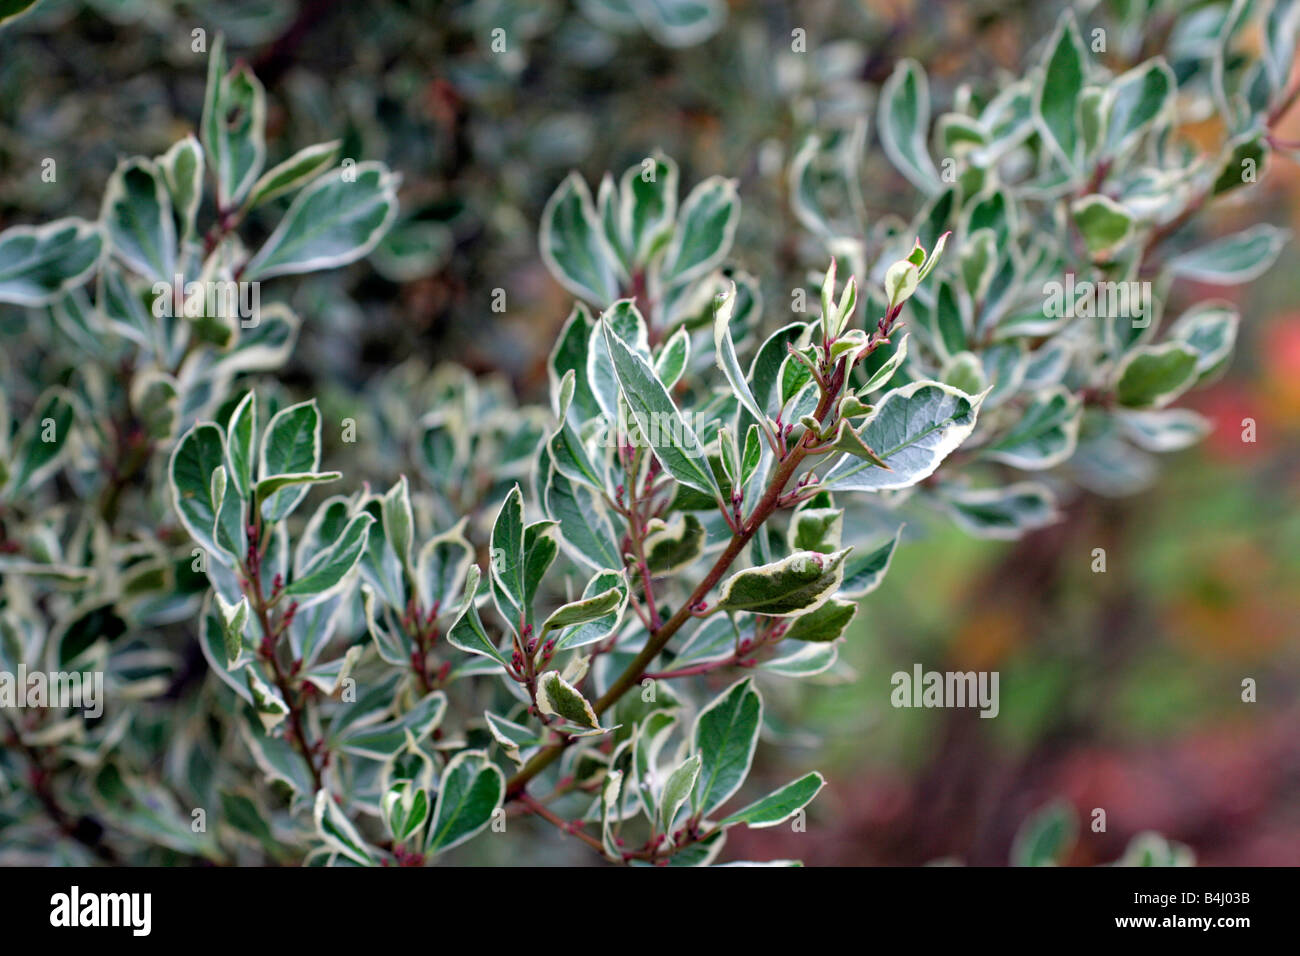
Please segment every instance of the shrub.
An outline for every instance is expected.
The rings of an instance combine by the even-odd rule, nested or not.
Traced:
[[[1170,322],[1163,313],[1181,276],[1219,285],[1245,282],[1269,267],[1286,237],[1267,225],[1172,254],[1198,210],[1256,179],[1275,146],[1269,128],[1297,96],[1287,87],[1296,24],[1287,3],[1268,7],[1270,41],[1258,60],[1237,50],[1247,4],[1234,4],[1222,19],[1188,18],[1165,54],[1119,72],[1102,64],[1068,13],[1027,75],[986,91],[963,87],[932,127],[926,75],[904,60],[881,88],[876,126],[884,155],[922,195],[913,209],[870,216],[861,179],[867,124],[810,136],[789,165],[793,212],[815,257],[819,308],[793,289],[794,318],[773,331],[760,280],[729,261],[741,212],[738,184],[717,175],[685,188],[674,160],[658,153],[591,189],[575,172],[556,188],[540,221],[540,256],[560,284],[578,299],[549,356],[550,407],[517,407],[509,389],[452,367],[403,366],[372,386],[364,415],[337,416],[278,379],[301,325],[285,301],[261,302],[261,283],[343,266],[371,253],[396,221],[398,177],[381,164],[342,156],[338,141],[307,147],[267,170],[264,90],[214,44],[200,129],[155,158],[128,158],[109,176],[99,221],[68,219],[0,232],[0,301],[25,309],[0,402],[0,657],[4,671],[103,674],[108,704],[100,717],[67,706],[5,711],[5,856],[59,861],[425,864],[491,827],[516,840],[507,811],[536,815],[616,863],[703,864],[717,859],[730,828],[774,826],[802,813],[824,784],[810,771],[765,796],[745,786],[764,723],[764,685],[826,673],[861,601],[881,583],[904,533],[899,514],[938,510],[975,535],[1011,538],[1054,521],[1062,494],[1128,492],[1153,476],[1149,453],[1179,450],[1205,434],[1205,421],[1171,403],[1225,368],[1239,320],[1227,302],[1195,302]],[[1211,99],[1230,123],[1222,153],[1196,156],[1170,133],[1183,100]],[[1060,815],[1035,821],[1015,852],[1019,863],[1059,858]],[[1134,854],[1178,863],[1186,854],[1149,839]],[[673,46],[694,41],[651,20],[642,26]],[[709,694],[715,675],[740,678]]]

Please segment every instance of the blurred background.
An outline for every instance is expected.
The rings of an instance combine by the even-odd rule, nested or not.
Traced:
[[[770,323],[815,258],[791,215],[785,174],[792,151],[812,129],[845,128],[873,106],[880,83],[904,55],[922,61],[942,101],[960,81],[991,83],[1034,57],[1064,5],[1054,2],[875,0],[662,3],[662,10],[703,12],[686,27],[674,19],[639,21],[615,0],[380,0],[362,5],[310,0],[180,3],[163,0],[48,1],[0,34],[0,228],[67,215],[95,218],[105,182],[119,156],[159,153],[198,124],[211,36],[224,31],[232,59],[247,60],[268,89],[270,164],[304,144],[342,136],[344,156],[384,160],[403,175],[401,223],[365,263],[288,285],[304,326],[288,382],[343,407],[364,406],[370,382],[399,363],[460,362],[478,376],[502,375],[522,402],[545,398],[545,356],[572,303],[541,265],[535,231],[545,199],[571,168],[595,182],[660,148],[681,164],[683,189],[716,172],[737,178],[744,208],[732,261],[764,280]],[[869,598],[842,653],[857,674],[853,680],[776,687],[787,728],[781,747],[761,747],[755,773],[773,786],[816,766],[831,784],[810,810],[808,831],[737,831],[728,858],[798,857],[810,864],[1006,863],[1017,828],[1039,808],[1063,799],[1084,821],[1070,863],[1110,862],[1139,831],[1156,830],[1193,848],[1201,864],[1300,864],[1300,286],[1300,254],[1293,243],[1273,271],[1241,290],[1184,290],[1187,296],[1235,294],[1244,319],[1231,371],[1188,403],[1217,424],[1202,447],[1163,458],[1163,480],[1136,497],[1076,499],[1061,523],[1009,544],[975,540],[946,524],[927,528],[899,552],[884,586]],[[986,721],[973,710],[897,710],[889,706],[890,675],[917,662],[936,670],[999,670],[1001,716]],[[1243,202],[1219,211],[1211,232],[1263,218],[1300,228],[1300,168],[1279,160]],[[918,203],[879,154],[866,159],[870,205],[910,215]],[[548,831],[543,850],[587,859]],[[1182,135],[1216,142],[1213,118]],[[1300,141],[1300,109],[1277,132]],[[1106,809],[1106,832],[1087,828],[1094,807]],[[1242,679],[1257,682],[1257,702],[1241,702]],[[1242,419],[1256,420],[1257,442],[1241,441]],[[1106,573],[1092,571],[1094,548],[1106,549]],[[507,311],[491,311],[494,289],[506,290]],[[41,180],[42,161],[57,161],[56,182]],[[796,30],[805,31],[807,54],[791,50]]]

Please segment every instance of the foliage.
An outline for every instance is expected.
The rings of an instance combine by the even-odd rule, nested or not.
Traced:
[[[1269,267],[1286,237],[1265,224],[1173,256],[1166,251],[1202,206],[1252,181],[1272,151],[1269,124],[1286,109],[1296,19],[1287,3],[1265,5],[1275,39],[1257,60],[1241,56],[1236,39],[1251,5],[1235,2],[1216,18],[1189,18],[1166,53],[1119,72],[1095,57],[1073,14],[1066,14],[1026,75],[984,92],[963,86],[932,126],[928,79],[917,62],[902,61],[880,90],[876,125],[883,153],[921,194],[918,211],[869,218],[860,172],[868,127],[813,134],[788,170],[793,214],[815,246],[819,309],[793,290],[794,318],[773,329],[760,280],[731,261],[742,212],[739,183],[717,175],[686,185],[673,158],[659,152],[590,188],[577,172],[561,181],[540,215],[540,259],[576,302],[548,357],[549,407],[519,407],[501,381],[406,364],[375,384],[364,417],[341,416],[281,378],[301,325],[286,301],[260,302],[261,283],[287,295],[295,277],[348,265],[378,250],[399,223],[396,173],[329,140],[268,164],[265,90],[214,42],[199,129],[157,156],[124,159],[108,179],[98,221],[69,218],[0,232],[0,301],[23,310],[22,335],[36,346],[7,362],[0,416],[0,659],[5,669],[103,672],[110,704],[100,719],[65,709],[7,713],[0,793],[7,856],[80,862],[287,861],[335,865],[426,864],[486,831],[511,833],[510,812],[538,816],[615,863],[697,865],[717,860],[731,828],[774,826],[804,813],[825,782],[812,771],[763,796],[746,789],[774,685],[831,671],[858,603],[881,584],[902,537],[900,508],[937,508],[976,536],[1013,537],[1051,522],[1069,489],[1127,492],[1152,476],[1149,453],[1181,449],[1205,433],[1203,421],[1171,403],[1224,369],[1239,319],[1228,303],[1197,302],[1169,322],[1162,313],[1177,279],[1243,283]],[[583,10],[611,31],[645,29],[668,47],[698,42],[717,30],[722,4],[588,4]],[[1197,156],[1172,134],[1179,112],[1205,100],[1232,119],[1222,154]],[[1017,844],[1020,862],[1060,859],[1064,822]],[[1100,288],[1134,291],[1120,308],[1098,307]],[[51,823],[67,838],[48,849]]]

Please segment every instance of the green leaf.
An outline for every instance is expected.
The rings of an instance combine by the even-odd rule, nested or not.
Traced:
[[[647,567],[655,575],[666,575],[678,573],[693,564],[703,553],[706,542],[705,528],[694,514],[678,511],[665,522],[661,519],[655,519],[648,523],[643,543]]]
[[[892,470],[885,471],[864,460],[850,457],[842,459],[825,474],[822,484],[829,490],[854,490],[877,491],[910,487],[933,473],[942,461],[972,433],[982,396],[972,396],[944,384],[928,381],[917,381],[887,393],[858,432],[863,442],[885,460]]]
[[[261,170],[265,160],[265,93],[261,84],[247,66],[242,65],[227,73],[223,38],[219,33],[214,41],[210,57],[204,106],[200,127],[200,134],[210,168],[216,177],[218,209],[226,210],[237,207],[248,193]]]
[[[623,603],[627,596],[626,589],[610,588],[601,593],[562,605],[549,615],[542,626],[542,635],[551,630],[583,624],[603,617]]]
[[[421,548],[416,567],[415,580],[420,607],[428,613],[437,602],[443,610],[450,608],[461,593],[474,556],[473,547],[464,534],[468,519],[463,519],[450,530],[431,539]]]
[[[364,512],[353,517],[330,548],[319,555],[309,564],[305,571],[285,588],[284,593],[287,597],[312,596],[315,601],[332,593],[357,564],[366,546],[369,529],[374,519],[372,515]]]
[[[8,462],[0,461],[0,486],[4,489],[6,498],[12,500],[21,493],[30,495],[33,490],[54,473],[67,450],[76,416],[71,393],[58,387],[47,390],[39,397],[31,414],[14,440],[13,458]]]
[[[355,261],[368,254],[386,234],[397,216],[398,204],[396,193],[399,178],[379,162],[362,162],[355,166],[336,169],[318,178],[298,194],[275,229],[245,267],[242,279],[249,281],[336,268]]]
[[[654,365],[656,374],[670,391],[681,378],[687,367],[690,356],[690,337],[683,325],[677,330],[660,349],[656,356]]]
[[[263,501],[282,489],[286,488],[311,485],[335,481],[343,477],[340,472],[309,472],[305,473],[281,474],[260,479],[253,490],[257,501]]]
[[[169,466],[170,482],[174,507],[181,522],[192,538],[212,557],[219,553],[214,536],[217,514],[222,502],[213,495],[213,473],[223,466],[225,456],[224,439],[219,427],[211,423],[200,423],[191,427],[176,445]]]
[[[1078,167],[1081,141],[1077,105],[1086,80],[1087,53],[1072,11],[1066,11],[1048,44],[1041,83],[1036,89],[1034,101],[1034,119],[1045,140],[1070,171]]]
[[[1270,152],[1265,135],[1252,131],[1235,139],[1228,145],[1211,189],[1211,195],[1216,197],[1246,184],[1259,182],[1262,177]]]
[[[695,753],[690,756],[671,772],[664,784],[659,809],[658,829],[660,833],[669,833],[682,806],[686,803],[695,787],[702,768],[703,759],[701,754]]]
[[[783,636],[783,640],[817,643],[827,643],[839,639],[857,613],[858,606],[855,602],[832,598],[814,610],[793,619]]]
[[[1113,80],[1106,91],[1102,110],[1108,117],[1106,128],[1106,153],[1110,158],[1126,150],[1137,141],[1144,131],[1172,106],[1177,84],[1174,74],[1163,58],[1158,57],[1137,66]]]
[[[635,264],[644,265],[658,247],[671,232],[677,211],[678,172],[676,164],[668,157],[657,155],[627,169],[621,180],[619,214],[619,230],[623,240],[622,244]]]
[[[1189,344],[1198,354],[1196,369],[1198,386],[1216,377],[1223,371],[1235,345],[1240,318],[1235,308],[1229,303],[1218,301],[1211,301],[1198,304],[1179,317],[1170,329],[1170,338]]]
[[[730,323],[735,304],[736,294],[736,283],[728,281],[725,291],[714,298],[714,327],[715,359],[724,374],[741,406],[747,410],[775,442],[775,437],[764,411],[759,405],[750,389],[736,353],[730,329]]]
[[[544,263],[558,282],[573,294],[602,308],[612,304],[619,294],[616,254],[605,237],[593,206],[589,189],[580,176],[571,172],[550,197],[543,211],[540,234],[540,248]]]
[[[362,865],[372,865],[373,859],[365,841],[337,804],[327,789],[321,789],[316,794],[313,817],[318,835],[331,849]]]
[[[793,615],[812,611],[828,599],[839,586],[843,576],[843,564],[849,548],[828,554],[809,551],[800,551],[771,564],[742,570],[733,574],[724,582],[716,608],[729,611],[744,610],[766,615]]]
[[[622,565],[622,560],[612,526],[603,507],[590,491],[571,482],[552,466],[548,470],[543,494],[547,513],[558,522],[561,540],[571,557],[595,570]]]
[[[315,399],[280,410],[269,422],[263,435],[259,455],[258,475],[266,477],[273,476],[315,474],[319,468],[321,448],[319,411]],[[263,517],[272,522],[281,520],[293,511],[307,493],[307,487],[293,486],[275,492],[261,502]]]
[[[945,503],[956,524],[971,535],[981,538],[1015,540],[1026,532],[1057,522],[1060,517],[1055,497],[1048,487],[1038,482],[1022,482],[1003,487],[980,489],[944,489]]]
[[[490,542],[489,580],[498,611],[511,628],[520,628],[527,605],[525,598],[525,568],[523,502],[520,488],[517,483],[505,498],[495,520]]]
[[[571,723],[586,729],[598,729],[600,725],[597,716],[590,704],[579,691],[563,678],[559,672],[552,670],[544,673],[538,678],[536,700],[538,709],[542,714],[558,716]]]
[[[1084,238],[1090,256],[1096,261],[1110,261],[1134,233],[1134,219],[1127,209],[1104,195],[1094,194],[1075,201],[1070,207],[1076,225]]]
[[[390,833],[396,843],[403,843],[417,833],[429,816],[430,806],[427,792],[410,781],[398,781],[384,796],[381,802],[381,809]]]
[[[218,592],[215,596],[221,623],[221,630],[225,651],[227,666],[233,669],[243,649],[243,633],[249,618],[250,608],[247,597],[241,597],[237,603],[228,603]]]
[[[112,253],[135,273],[154,282],[173,283],[176,270],[176,236],[170,197],[161,173],[151,161],[138,157],[121,162],[109,179],[104,197],[101,218]]]
[[[678,481],[707,495],[718,497],[719,491],[712,469],[708,465],[704,450],[695,432],[684,420],[664,386],[646,360],[628,345],[602,317],[604,339],[609,350],[620,389],[642,434],[651,444],[652,451],[666,471]]]
[[[1062,387],[1054,387],[1036,395],[1012,427],[985,448],[985,456],[1021,469],[1032,470],[1051,468],[1067,460],[1074,453],[1082,414],[1081,402],[1073,393]]]
[[[236,407],[228,422],[227,439],[228,470],[240,498],[245,501],[252,501],[254,458],[254,449],[256,442],[257,411],[256,394],[250,390]]]
[[[812,772],[787,784],[774,792],[723,819],[719,825],[725,827],[743,824],[751,828],[763,828],[777,825],[791,818],[810,803],[825,785],[825,781],[820,773]]]
[[[607,613],[577,625],[565,631],[556,642],[556,650],[570,650],[606,639],[616,630],[622,619],[628,597],[628,588],[623,572],[606,569],[598,572],[588,581],[583,593],[583,600],[594,599],[612,589],[619,593],[619,599]]]
[[[1120,405],[1135,408],[1160,407],[1175,399],[1195,383],[1198,354],[1194,348],[1184,342],[1170,341],[1157,345],[1139,346],[1124,357],[1115,373],[1115,393]]]
[[[901,537],[902,527],[900,527],[891,540],[882,546],[871,551],[855,551],[845,563],[844,578],[837,595],[848,598],[860,598],[873,591],[879,586],[888,571],[894,552]]]
[[[40,0],[0,0],[0,27],[17,18],[37,4]]]
[[[338,158],[341,141],[336,140],[304,148],[263,174],[252,187],[246,204],[246,208],[251,208],[298,189],[332,166]]]
[[[680,285],[703,276],[721,264],[730,250],[740,215],[740,202],[735,181],[715,175],[698,184],[685,199],[677,217],[677,229],[664,257],[663,276],[665,282]]]
[[[486,632],[481,621],[475,601],[480,573],[477,566],[471,566],[466,585],[463,603],[447,633],[447,641],[462,651],[488,658],[503,666],[508,665],[508,660],[496,646]]]
[[[1041,809],[1027,819],[1016,836],[1011,851],[1011,862],[1013,866],[1047,866],[1063,864],[1075,841],[1077,830],[1077,820],[1074,810],[1065,802],[1058,802]]]
[[[196,219],[203,192],[204,156],[201,145],[192,133],[174,143],[158,161],[158,166],[167,188],[172,206],[181,222],[182,240],[194,236]]]
[[[377,724],[367,724],[359,727],[352,725],[337,739],[337,746],[345,752],[375,760],[389,760],[404,748],[417,746],[426,740],[441,723],[447,707],[446,695],[440,691],[434,691],[420,699],[416,704],[396,719]]]
[[[724,803],[738,790],[749,773],[762,721],[762,702],[751,678],[747,677],[735,683],[707,705],[696,718],[692,734],[693,752],[701,756],[702,766],[691,804],[699,814],[705,815]]]
[[[930,98],[925,70],[913,59],[904,59],[899,62],[881,90],[878,117],[879,134],[884,151],[896,168],[914,185],[927,195],[938,193],[942,184],[926,145],[929,130]]]
[[[1271,267],[1290,237],[1290,231],[1261,223],[1235,235],[1220,239],[1174,258],[1169,265],[1174,274],[1217,285],[1236,285],[1255,279]]]
[[[414,521],[407,478],[403,474],[384,496],[381,503],[381,518],[386,539],[399,559],[403,568],[409,573],[412,571],[411,556]]]
[[[103,235],[98,224],[75,218],[64,218],[39,227],[15,226],[0,233],[0,301],[22,306],[38,306],[58,300],[69,290],[81,285],[95,272],[104,244]]]

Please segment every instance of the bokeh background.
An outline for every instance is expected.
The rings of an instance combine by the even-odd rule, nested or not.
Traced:
[[[1033,57],[1064,5],[1054,2],[716,1],[721,17],[709,35],[680,47],[673,36],[610,19],[615,3],[574,0],[172,2],[165,0],[48,1],[0,35],[0,228],[67,215],[95,218],[105,181],[120,155],[159,153],[198,123],[207,63],[193,31],[224,32],[233,58],[247,59],[268,89],[270,162],[304,144],[342,136],[344,155],[384,160],[403,175],[400,226],[366,262],[297,284],[289,294],[305,325],[287,381],[341,407],[365,406],[368,382],[403,361],[422,369],[455,360],[481,376],[503,375],[523,402],[545,397],[545,355],[571,304],[540,263],[535,228],[545,199],[570,168],[594,182],[661,148],[680,162],[684,187],[717,172],[737,178],[744,207],[732,261],[764,280],[770,310],[780,308],[817,258],[791,216],[784,170],[808,131],[847,126],[873,106],[880,83],[904,55],[922,61],[942,101],[959,81],[990,82]],[[1009,544],[975,540],[948,526],[920,529],[858,618],[844,653],[855,679],[782,688],[783,746],[761,748],[755,773],[774,785],[816,766],[831,783],[810,811],[809,829],[736,832],[729,858],[798,857],[811,864],[1006,863],[1016,830],[1036,809],[1063,799],[1086,821],[1070,863],[1113,861],[1135,833],[1154,829],[1193,848],[1202,864],[1300,864],[1300,251],[1292,244],[1272,272],[1242,290],[1183,290],[1235,297],[1244,319],[1230,374],[1189,403],[1217,424],[1204,446],[1163,459],[1163,479],[1132,498],[1079,497],[1059,524]],[[1001,672],[1001,716],[991,721],[965,710],[893,710],[888,676],[917,662],[929,669],[987,669]],[[1222,232],[1262,218],[1300,228],[1300,167],[1281,161],[1205,228]],[[878,154],[866,160],[871,206],[910,214],[915,198]],[[551,831],[538,831],[539,860],[587,859]],[[1214,117],[1179,134],[1217,143]],[[494,841],[482,841],[463,861],[493,862]],[[1107,832],[1093,834],[1085,824],[1093,808],[1106,809]],[[1300,141],[1300,109],[1276,132]],[[1258,702],[1242,703],[1241,681],[1256,680]],[[807,54],[792,52],[792,30],[806,30]],[[1257,442],[1241,441],[1242,419],[1256,420]],[[1093,549],[1106,549],[1107,572],[1093,573]],[[507,290],[507,312],[489,308],[496,288]],[[57,161],[56,182],[41,181],[42,161]],[[492,51],[494,29],[504,30],[505,51]]]

